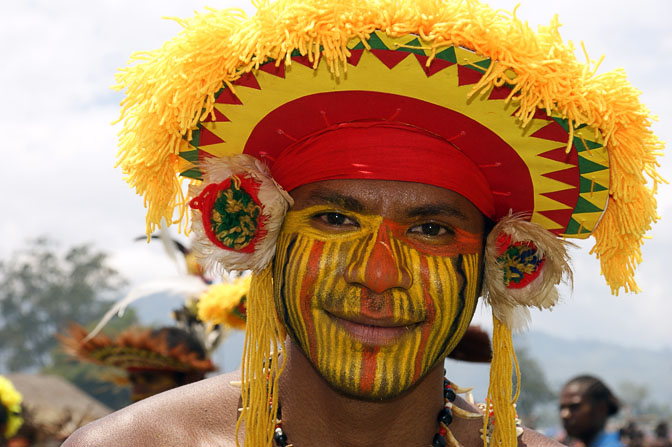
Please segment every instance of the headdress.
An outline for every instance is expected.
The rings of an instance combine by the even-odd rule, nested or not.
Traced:
[[[557,20],[535,32],[514,16],[473,1],[385,0],[284,0],[260,3],[257,15],[248,19],[236,11],[210,11],[181,22],[184,31],[155,51],[136,55],[133,64],[118,74],[118,88],[128,92],[123,104],[119,166],[148,206],[147,225],[149,233],[163,220],[186,224],[188,207],[195,209],[192,226],[199,239],[195,247],[206,266],[229,270],[254,270],[249,298],[243,400],[253,408],[246,415],[248,445],[268,445],[274,416],[263,408],[277,389],[253,378],[277,377],[280,362],[265,360],[276,355],[283,333],[274,316],[269,265],[283,218],[292,201],[286,191],[306,183],[335,178],[364,178],[414,181],[452,189],[466,197],[496,224],[487,241],[485,291],[494,315],[491,397],[496,419],[494,439],[508,446],[515,442],[510,377],[515,364],[510,331],[525,326],[529,307],[550,308],[557,302],[556,284],[571,277],[564,239],[595,236],[594,252],[612,292],[638,290],[633,277],[643,237],[656,216],[657,156],[663,146],[650,130],[651,117],[622,71],[596,75],[597,66],[580,63],[559,36]],[[192,179],[185,196],[180,179]]]
[[[147,329],[132,327],[113,337],[103,334],[99,334],[88,340],[86,329],[76,324],[71,324],[68,336],[59,336],[67,352],[78,359],[117,368],[128,371],[160,371],[204,374],[216,370],[215,366],[210,359],[205,357],[204,349],[195,338],[184,338],[176,343],[171,339],[169,331],[181,331],[187,333],[177,328]]]
[[[21,394],[16,389],[12,383],[5,377],[0,375],[0,404],[4,409],[3,413],[7,416],[4,423],[5,427],[5,432],[0,434],[4,439],[8,439],[15,435],[21,426],[23,422],[21,415],[21,403],[23,399]]]

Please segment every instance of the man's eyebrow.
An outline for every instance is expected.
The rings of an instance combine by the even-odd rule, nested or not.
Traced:
[[[456,207],[448,204],[440,203],[434,204],[427,204],[420,206],[411,208],[406,211],[406,215],[409,217],[424,217],[440,215],[451,217],[455,217],[461,220],[466,220],[467,216],[462,211]]]
[[[352,196],[345,195],[332,190],[320,188],[313,190],[308,198],[308,202],[310,205],[327,203],[341,207],[349,211],[361,213],[364,209],[363,204]]]

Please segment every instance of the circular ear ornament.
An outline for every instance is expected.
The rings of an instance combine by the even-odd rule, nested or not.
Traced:
[[[254,251],[254,243],[265,234],[263,227],[264,219],[261,213],[261,207],[257,194],[260,184],[249,178],[234,175],[219,183],[207,185],[199,195],[190,201],[190,206],[201,212],[204,231],[208,238],[213,244],[223,249],[248,253]]]
[[[532,241],[516,242],[511,242],[511,235],[501,233],[497,235],[497,248],[499,255],[496,262],[501,266],[503,274],[503,280],[507,288],[512,289],[519,289],[523,288],[529,284],[541,274],[542,269],[545,259],[539,252],[536,246]]]
[[[271,177],[267,167],[263,163],[248,155],[238,155],[230,157],[212,158],[202,160],[203,184],[191,186],[190,194],[194,197],[190,203],[193,212],[192,229],[196,234],[194,251],[199,261],[206,269],[247,270],[259,271],[268,265],[274,254],[275,243],[286,212],[292,202],[291,198]]]
[[[526,327],[530,317],[528,307],[536,307],[541,309],[554,307],[558,300],[557,285],[564,280],[571,283],[572,275],[567,250],[568,242],[560,239],[539,225],[528,221],[524,215],[510,215],[499,221],[487,237],[485,253],[485,276],[484,281],[486,300],[492,307],[494,315],[511,330],[520,330]]]

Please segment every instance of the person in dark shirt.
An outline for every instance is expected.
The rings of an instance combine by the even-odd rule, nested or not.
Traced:
[[[587,375],[582,375],[574,378],[565,384],[561,391],[559,403],[561,421],[568,436],[567,444],[571,444],[571,439],[578,439],[585,447],[622,447],[618,432],[606,432],[605,429],[608,418],[617,414],[620,407],[620,402],[606,385],[598,378]]]

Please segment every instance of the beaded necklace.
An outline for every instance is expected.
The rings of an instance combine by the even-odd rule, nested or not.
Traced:
[[[437,419],[439,426],[438,432],[435,434],[430,447],[458,447],[460,444],[454,437],[448,428],[452,421],[454,415],[458,417],[471,419],[476,418],[482,418],[482,415],[478,413],[473,413],[462,409],[453,404],[458,394],[462,394],[471,390],[469,389],[463,389],[451,382],[446,378],[444,378],[443,392],[444,398],[444,406],[438,414]],[[288,441],[287,436],[282,428],[281,407],[278,408],[274,434],[275,447],[294,447]]]

